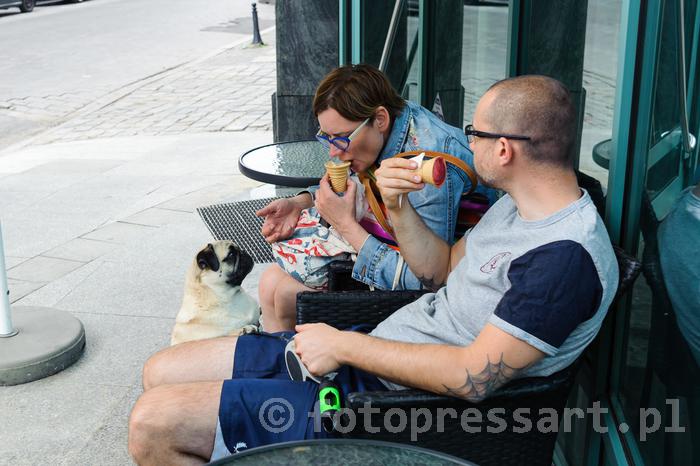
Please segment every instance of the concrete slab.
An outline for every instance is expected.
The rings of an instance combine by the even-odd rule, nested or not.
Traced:
[[[149,232],[154,233],[157,228],[148,226],[122,222],[114,222],[93,231],[82,236],[82,238],[103,241],[107,241],[122,244],[130,241],[144,235],[144,233]]]
[[[47,282],[33,282],[8,278],[8,286],[10,303],[14,303],[18,301],[29,294],[41,288],[47,284]]]
[[[177,211],[168,209],[154,208],[149,208],[124,219],[123,221],[129,223],[151,226],[161,226],[190,220],[192,214],[185,212]]]
[[[5,264],[8,269],[18,265],[25,261],[29,259],[29,257],[25,257],[9,256],[5,255]]]
[[[64,459],[83,445],[75,439],[89,438],[94,431],[101,426],[104,419],[131,389],[130,387],[105,385],[100,383],[80,384],[69,382],[63,376],[65,371],[54,376],[27,384],[3,388],[0,392],[0,423],[3,427],[3,463],[8,464],[26,465],[39,464],[61,464]],[[126,439],[116,441],[123,443]]]
[[[24,174],[31,175],[47,175],[76,174],[85,175],[102,173],[112,169],[124,163],[122,159],[110,160],[95,160],[73,159],[64,159],[60,160],[56,160],[44,163],[24,172]]]
[[[71,452],[64,458],[61,464],[66,466],[81,465],[121,466],[133,464],[127,448],[127,443],[122,440],[128,438],[128,420],[131,410],[142,391],[140,387],[134,387],[127,390],[126,394],[114,405],[112,409],[100,422],[96,430],[88,437],[81,439],[82,445]]]
[[[48,257],[38,256],[24,262],[21,264],[8,270],[7,273],[8,278],[25,281],[38,282],[48,282],[59,278],[84,265],[82,262]]]
[[[72,312],[83,324],[86,336],[86,343],[84,355],[71,367],[52,377],[60,377],[73,384],[86,385],[97,382],[104,385],[141,387],[141,377],[143,365],[152,354],[169,345],[171,331],[174,324],[174,318],[160,318]]]
[[[42,256],[84,262],[89,262],[102,256],[115,248],[115,244],[110,242],[101,241],[82,238],[76,238],[65,243],[42,254]]]

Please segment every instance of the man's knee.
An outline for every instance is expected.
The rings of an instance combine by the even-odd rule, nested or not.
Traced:
[[[163,411],[163,403],[161,390],[157,387],[152,390],[143,393],[136,403],[130,415],[128,429],[128,449],[130,454],[135,460],[137,464],[144,464],[149,463],[148,458],[154,454],[155,447],[159,444],[165,443],[166,438],[165,431],[167,427],[166,417]]]
[[[143,368],[142,379],[144,391],[148,391],[157,386],[162,385],[167,382],[167,368],[170,367],[169,361],[169,352],[167,348],[151,356],[146,362]]]

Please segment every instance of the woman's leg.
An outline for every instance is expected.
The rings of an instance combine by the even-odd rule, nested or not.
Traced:
[[[269,328],[278,328],[279,326],[275,312],[275,303],[274,298],[277,286],[281,279],[288,274],[276,264],[273,264],[263,271],[260,278],[258,288],[259,301],[261,309],[263,330],[268,331]]]
[[[280,279],[276,287],[274,296],[275,320],[276,327],[270,327],[265,323],[265,331],[275,332],[289,330],[293,330],[296,323],[296,297],[298,293],[306,291],[316,292],[320,291],[304,285],[285,273]]]

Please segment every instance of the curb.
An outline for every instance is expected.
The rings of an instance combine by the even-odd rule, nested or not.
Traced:
[[[22,141],[13,144],[1,150],[0,151],[0,157],[4,156],[23,148],[31,145],[43,136],[60,127],[74,118],[83,114],[88,114],[111,105],[129,95],[143,86],[159,80],[165,75],[170,72],[177,69],[198,64],[227,51],[238,47],[250,41],[250,38],[245,38],[219,48],[204,56],[180,63],[158,72],[122,86],[106,94],[92,102],[65,115],[61,121]],[[259,32],[263,35],[275,30],[276,26],[272,26]]]

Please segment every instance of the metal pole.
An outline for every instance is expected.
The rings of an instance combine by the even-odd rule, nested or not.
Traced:
[[[0,337],[10,337],[15,335],[19,332],[13,329],[9,299],[9,291],[7,283],[6,271],[4,255],[4,249],[2,237],[2,228],[0,222]]]
[[[398,26],[398,18],[402,8],[403,0],[396,0],[385,42],[380,61],[379,68],[382,72],[386,72],[387,67],[390,54],[394,44],[395,36]]]
[[[256,2],[252,2],[252,7],[253,31],[253,38],[252,45],[264,45],[260,35]]]

